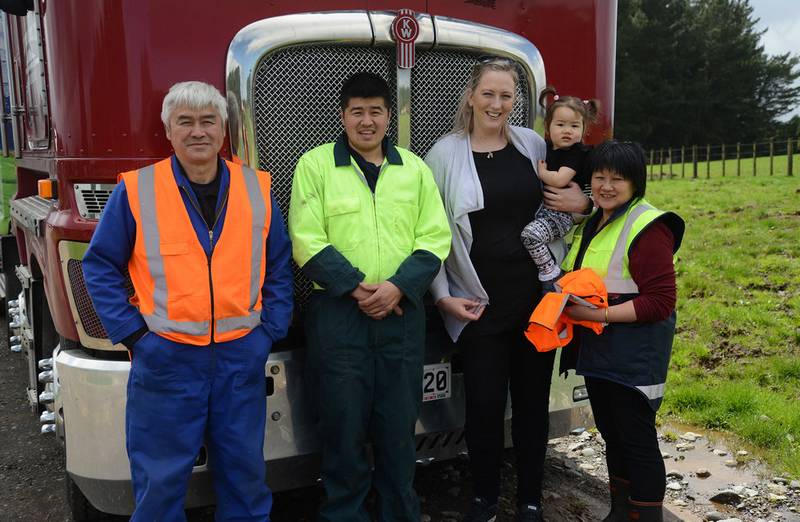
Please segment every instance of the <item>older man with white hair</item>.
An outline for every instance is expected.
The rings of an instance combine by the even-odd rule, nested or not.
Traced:
[[[189,477],[205,440],[217,498],[217,520],[268,521],[273,498],[265,482],[263,451],[266,415],[266,386],[264,369],[272,344],[286,335],[292,311],[292,272],[289,262],[291,250],[283,220],[270,192],[271,175],[219,158],[227,115],[225,99],[214,86],[200,82],[184,82],[173,85],[164,99],[161,118],[175,154],[159,162],[120,175],[120,183],[111,195],[83,262],[85,280],[97,312],[112,342],[125,344],[131,355],[125,428],[136,506],[132,521],[162,521],[185,520],[183,509]],[[131,277],[133,296],[126,289],[126,269]]]

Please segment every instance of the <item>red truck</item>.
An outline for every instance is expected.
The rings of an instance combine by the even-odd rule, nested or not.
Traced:
[[[512,123],[542,130],[542,111],[535,101],[547,82],[572,95],[600,99],[604,108],[600,123],[593,128],[588,141],[596,142],[612,134],[616,24],[616,0],[289,0],[216,2],[212,0],[1,0],[3,94],[9,102],[3,114],[2,147],[16,158],[16,193],[10,205],[10,234],[0,238],[0,294],[6,299],[11,350],[24,352],[29,366],[28,400],[41,419],[43,433],[54,433],[64,442],[69,500],[74,520],[91,520],[101,513],[130,514],[133,504],[124,438],[124,408],[129,359],[122,345],[112,345],[94,311],[84,285],[81,260],[119,172],[149,164],[171,154],[159,116],[162,97],[174,82],[193,79],[214,83],[228,98],[230,122],[223,154],[272,173],[275,194],[284,216],[288,206],[293,168],[301,153],[318,144],[333,140],[340,131],[336,93],[343,78],[353,70],[373,70],[388,79],[395,90],[389,135],[399,144],[423,156],[436,139],[448,131],[471,64],[486,54],[513,58],[523,72]],[[318,449],[303,383],[303,307],[311,286],[299,274],[295,284],[297,309],[289,337],[274,348],[264,371],[268,384],[268,427],[263,449],[271,487],[277,491],[306,485],[317,477]],[[459,357],[448,340],[434,307],[430,307],[422,411],[416,428],[419,461],[451,457],[465,450],[463,430],[463,394]],[[582,378],[554,376],[551,400],[551,435],[558,436],[592,421]],[[398,68],[397,43],[390,28],[400,8],[410,9],[416,22],[415,61],[412,69]],[[199,452],[186,503],[197,507],[214,503],[205,452]]]

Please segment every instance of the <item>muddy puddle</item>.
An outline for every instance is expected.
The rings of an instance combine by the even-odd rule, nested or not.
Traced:
[[[796,481],[786,480],[772,472],[745,448],[720,434],[674,423],[659,427],[661,448],[667,473],[667,500],[679,506],[684,505],[702,516],[710,512],[717,512],[727,518],[737,518],[743,521],[757,520],[791,522],[800,522],[800,490]],[[724,491],[730,493],[723,495],[722,502],[715,502],[710,499]]]

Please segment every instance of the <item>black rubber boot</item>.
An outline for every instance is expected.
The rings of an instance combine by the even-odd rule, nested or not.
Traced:
[[[611,505],[611,510],[607,516],[601,522],[626,522],[628,519],[628,499],[630,492],[630,482],[619,477],[609,476],[609,485]]]
[[[628,520],[635,522],[663,522],[663,502],[640,502],[628,499]]]

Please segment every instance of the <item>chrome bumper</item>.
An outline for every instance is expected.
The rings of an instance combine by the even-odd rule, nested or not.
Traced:
[[[130,363],[95,358],[80,350],[58,350],[55,359],[58,384],[55,402],[59,432],[64,434],[66,449],[66,469],[89,501],[101,511],[116,514],[130,514],[134,508],[124,430],[126,389]],[[319,444],[303,379],[304,367],[303,350],[272,353],[264,370],[270,392],[267,401],[267,425],[264,453],[268,468],[268,482],[273,491],[281,491],[311,484],[318,478]],[[424,403],[416,426],[418,458],[422,461],[450,458],[466,450],[463,432],[464,404],[463,382],[460,374],[454,374],[451,398]],[[550,436],[562,436],[574,427],[591,425],[591,415],[586,399],[575,404],[572,400],[574,387],[583,385],[582,379],[574,376],[564,379],[554,375],[550,403],[551,411]],[[193,470],[186,501],[187,508],[213,504],[214,498],[210,475],[204,459]],[[507,428],[510,427],[511,409],[506,410]],[[506,442],[510,445],[510,428]]]

